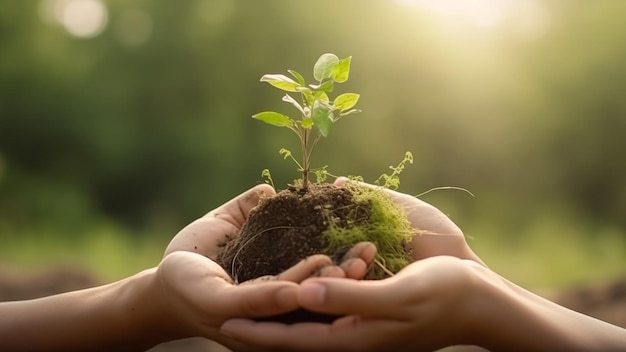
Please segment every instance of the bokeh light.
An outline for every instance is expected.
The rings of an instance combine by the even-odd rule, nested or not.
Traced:
[[[147,42],[151,37],[153,30],[153,23],[151,15],[144,11],[135,9],[130,9],[122,12],[116,20],[114,27],[117,38],[124,44],[130,46],[140,46]]]
[[[99,0],[41,0],[39,8],[40,17],[50,23],[58,24],[64,27],[68,34],[78,38],[91,38],[96,36],[103,32],[108,23],[108,11],[106,6]]]

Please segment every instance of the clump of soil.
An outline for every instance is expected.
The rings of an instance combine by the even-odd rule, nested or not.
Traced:
[[[382,189],[374,189],[351,182],[340,188],[330,184],[310,184],[307,190],[294,187],[278,192],[275,196],[262,199],[259,205],[250,212],[249,216],[240,233],[227,243],[217,258],[217,262],[238,282],[242,282],[266,275],[276,275],[289,268],[308,256],[321,253],[328,255],[338,263],[350,247],[360,241],[371,241],[377,245],[380,264],[390,271],[395,272],[410,262],[411,252],[408,245],[412,230],[402,209],[395,205]],[[367,279],[380,279],[387,275],[382,268],[374,266],[368,274]]]
[[[377,265],[371,267],[365,279],[381,279],[409,264],[411,260],[410,240],[413,232],[403,210],[391,200],[382,188],[375,189],[349,182],[342,187],[326,184],[310,184],[307,190],[294,187],[281,191],[271,197],[261,199],[260,204],[251,211],[239,235],[227,242],[216,260],[238,283],[268,275],[277,275],[309,256],[315,254],[325,254],[331,257],[335,263],[340,263],[346,252],[358,242],[369,241],[376,245],[378,250]],[[338,317],[321,314],[301,309],[277,316],[261,319],[289,323],[304,321],[330,322]]]

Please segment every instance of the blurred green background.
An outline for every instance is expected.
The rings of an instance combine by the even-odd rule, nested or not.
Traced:
[[[454,186],[469,189],[475,197],[459,191],[436,191],[420,197],[442,209],[464,229],[474,250],[496,271],[529,288],[560,288],[611,278],[626,272],[626,2],[615,0],[581,1],[502,0],[294,1],[187,0],[183,1],[0,0],[0,265],[37,269],[60,265],[83,267],[110,281],[157,264],[169,239],[184,225],[262,180],[261,169],[269,168],[279,189],[298,176],[294,165],[277,154],[281,147],[297,150],[293,133],[249,118],[263,109],[293,113],[280,99],[283,94],[258,80],[264,74],[297,70],[310,80],[313,62],[325,51],[342,57],[353,56],[350,80],[335,91],[360,93],[362,114],[350,116],[334,127],[330,137],[320,142],[312,166],[328,165],[331,174],[361,175],[371,182],[411,150],[416,162],[402,173],[400,191],[416,195],[435,187]]]

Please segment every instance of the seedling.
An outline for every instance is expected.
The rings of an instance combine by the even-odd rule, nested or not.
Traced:
[[[301,159],[295,158],[289,150],[282,148],[279,152],[285,159],[291,158],[303,176],[291,187],[280,190],[272,196],[262,197],[258,205],[250,213],[240,232],[224,245],[224,250],[218,254],[217,261],[238,283],[266,275],[278,275],[309,255],[324,254],[332,258],[336,263],[340,263],[348,250],[357,243],[367,241],[375,244],[378,252],[375,263],[365,278],[378,279],[391,275],[410,263],[412,249],[410,245],[413,234],[418,230],[412,227],[402,207],[394,202],[385,190],[399,187],[399,176],[406,164],[414,161],[409,152],[397,166],[391,166],[390,174],[383,174],[376,182],[380,187],[370,187],[357,182],[363,178],[353,176],[341,187],[324,182],[328,174],[327,166],[311,169],[311,158],[313,150],[322,137],[327,137],[334,123],[343,117],[361,111],[354,108],[360,97],[357,93],[343,93],[330,98],[336,84],[347,82],[350,70],[351,56],[340,60],[335,54],[327,53],[320,56],[313,66],[314,84],[307,84],[301,73],[288,69],[289,76],[280,74],[266,74],[261,77],[261,82],[266,82],[285,93],[282,100],[292,105],[298,113],[295,119],[279,112],[266,111],[255,114],[251,117],[274,126],[288,128],[296,134],[300,142],[302,155]],[[261,172],[267,183],[275,186],[269,171],[265,169]],[[308,181],[312,173],[317,182]]]
[[[289,103],[296,108],[300,116],[297,120],[276,111],[266,111],[255,114],[252,117],[274,126],[285,127],[291,130],[298,136],[301,146],[302,158],[300,162],[294,158],[289,150],[281,149],[281,153],[285,158],[290,157],[295,162],[302,174],[302,186],[304,190],[308,189],[311,160],[312,153],[320,138],[328,136],[332,125],[344,116],[360,112],[360,110],[354,108],[359,99],[360,95],[355,93],[344,93],[337,96],[331,101],[328,94],[333,92],[335,84],[347,82],[349,76],[351,56],[341,59],[331,53],[327,53],[320,56],[313,67],[313,76],[317,83],[307,85],[302,75],[295,70],[287,70],[293,78],[280,74],[264,74],[259,81],[268,83],[276,88],[287,92],[300,94],[300,102],[287,93],[283,96],[282,101]]]

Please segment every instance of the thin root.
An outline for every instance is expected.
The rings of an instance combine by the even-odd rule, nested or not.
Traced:
[[[475,195],[470,191],[466,189],[461,187],[447,186],[441,186],[443,187],[438,187],[432,188],[426,191],[415,196],[414,197],[418,198],[433,191],[442,190],[458,190],[463,191],[469,194],[470,196],[475,197]]]
[[[374,259],[374,263],[382,269],[389,277],[394,277],[392,276],[396,275],[387,268],[385,266],[382,262],[377,259]]]

